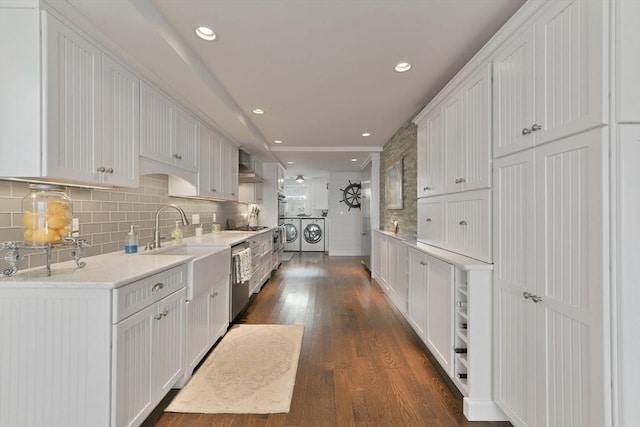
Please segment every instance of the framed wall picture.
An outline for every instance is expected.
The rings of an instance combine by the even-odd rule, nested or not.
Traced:
[[[385,209],[403,209],[403,160],[401,159],[396,162],[386,169],[385,176]]]

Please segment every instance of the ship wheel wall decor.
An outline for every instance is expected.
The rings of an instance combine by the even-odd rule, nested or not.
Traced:
[[[349,212],[353,208],[361,208],[361,183],[352,183],[349,179],[349,185],[344,189],[340,189],[343,193],[343,199],[339,202],[344,202],[349,208]]]

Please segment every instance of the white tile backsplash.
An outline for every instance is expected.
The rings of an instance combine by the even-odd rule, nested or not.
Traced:
[[[184,209],[189,219],[193,213],[199,214],[206,233],[210,232],[214,213],[217,213],[217,222],[224,226],[227,219],[233,219],[238,224],[245,224],[247,205],[234,202],[220,202],[168,197],[168,177],[164,175],[147,175],[140,177],[140,188],[92,189],[69,187],[67,193],[73,202],[73,216],[81,221],[81,237],[87,240],[92,247],[86,250],[86,256],[124,250],[125,235],[131,224],[136,225],[139,232],[139,242],[141,247],[152,240],[155,214],[160,205],[171,203],[176,204]],[[0,180],[0,242],[22,240],[22,199],[29,194],[28,183]],[[20,253],[26,257],[19,264],[20,269],[41,266],[46,262],[43,251],[31,251],[25,250]],[[179,218],[178,213],[173,210],[166,210],[161,213],[160,222],[162,234],[168,236]],[[69,246],[53,250],[52,263],[71,259]],[[195,225],[183,227],[185,237],[195,236]],[[0,256],[0,268],[5,269],[1,251]]]

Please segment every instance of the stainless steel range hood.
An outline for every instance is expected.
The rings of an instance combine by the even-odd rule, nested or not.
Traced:
[[[254,157],[244,150],[240,148],[239,153],[239,183],[263,183],[264,181],[263,177],[255,172],[255,164]]]

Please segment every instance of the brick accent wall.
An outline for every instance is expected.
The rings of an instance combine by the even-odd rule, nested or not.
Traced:
[[[239,225],[248,223],[246,216],[248,205],[234,202],[218,202],[168,197],[168,175],[142,175],[139,188],[116,188],[105,190],[67,187],[67,194],[73,202],[73,216],[79,219],[81,225],[80,235],[93,246],[85,250],[85,256],[95,255],[124,250],[125,234],[132,224],[138,226],[140,251],[149,242],[153,241],[153,230],[155,226],[155,211],[163,204],[174,203],[184,209],[190,222],[192,213],[200,214],[200,221],[204,226],[204,233],[210,233],[214,212],[217,220],[224,227],[227,219],[232,219]],[[0,180],[0,242],[11,241],[23,241],[22,219],[22,199],[29,194],[28,183]],[[25,250],[19,252],[26,257],[19,264],[19,269],[42,266],[46,264],[45,251]],[[162,235],[169,237],[170,233],[180,216],[174,209],[162,211],[160,221]],[[71,260],[70,247],[62,247],[52,251],[52,263]],[[195,224],[182,227],[185,237],[195,236]],[[4,251],[0,251],[0,270],[8,266],[2,258]]]
[[[381,154],[380,177],[380,229],[392,232],[392,221],[397,220],[399,224],[398,234],[407,238],[415,238],[417,231],[417,127],[411,121],[411,116],[384,146]],[[385,190],[386,170],[400,159],[403,159],[403,209],[386,210]]]

